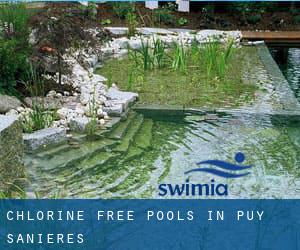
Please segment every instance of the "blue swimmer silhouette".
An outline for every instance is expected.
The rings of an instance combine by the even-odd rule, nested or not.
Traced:
[[[228,178],[236,178],[248,175],[251,172],[239,173],[241,174],[235,173],[232,172],[235,171],[239,171],[247,169],[249,169],[253,166],[249,165],[239,165],[244,162],[245,158],[245,155],[241,152],[237,152],[234,158],[235,160],[238,164],[234,164],[229,162],[218,160],[209,160],[198,162],[197,165],[208,165],[217,167],[222,169],[208,168],[195,168],[184,173],[188,174],[192,172],[204,172],[213,174],[221,177]],[[231,171],[229,172],[226,171]]]

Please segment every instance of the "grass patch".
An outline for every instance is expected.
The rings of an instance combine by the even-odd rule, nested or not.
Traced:
[[[182,105],[192,107],[234,107],[248,102],[254,99],[254,93],[257,88],[255,84],[247,84],[243,82],[243,72],[247,71],[247,64],[243,64],[246,57],[250,57],[254,64],[259,60],[252,48],[233,49],[230,43],[225,46],[214,44],[201,47],[194,43],[190,48],[184,48],[179,44],[172,46],[167,51],[160,42],[152,50],[148,44],[144,42],[141,50],[137,51],[129,51],[129,56],[122,59],[112,59],[107,61],[102,68],[98,69],[96,73],[109,77],[111,81],[115,83],[123,90],[127,90],[138,92],[140,97],[139,102],[145,104],[178,105]]]

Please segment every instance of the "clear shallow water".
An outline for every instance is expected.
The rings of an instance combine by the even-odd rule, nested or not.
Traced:
[[[296,48],[276,47],[272,47],[271,46],[270,51],[273,57],[279,66],[282,72],[286,78],[295,94],[296,98],[300,101],[300,48]]]
[[[31,182],[27,190],[35,191],[44,197],[52,197],[57,194],[64,197],[115,198],[119,197],[126,198],[158,197],[158,184],[163,183],[180,184],[184,183],[187,177],[184,172],[196,167],[196,162],[211,159],[218,159],[233,162],[235,153],[241,151],[247,156],[244,164],[253,165],[250,175],[239,179],[230,180],[204,173],[195,173],[188,175],[190,183],[210,183],[212,178],[217,182],[227,183],[229,187],[229,198],[300,198],[300,191],[300,163],[300,121],[296,119],[292,121],[285,117],[245,115],[241,114],[219,116],[215,115],[202,116],[198,115],[190,115],[176,118],[149,117],[139,114],[131,115],[127,121],[119,124],[114,130],[95,141],[80,142],[80,147],[75,149],[67,147],[37,154],[35,157],[28,156],[27,163],[28,175]],[[191,198],[182,196],[180,198]]]

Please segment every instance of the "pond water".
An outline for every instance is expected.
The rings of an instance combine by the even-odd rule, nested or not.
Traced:
[[[217,183],[224,183],[228,185],[228,198],[300,198],[300,191],[299,165],[300,159],[300,120],[277,116],[261,116],[249,115],[241,113],[232,115],[201,115],[189,114],[177,117],[151,117],[137,113],[132,113],[127,121],[121,122],[113,130],[97,140],[80,142],[80,147],[76,149],[65,145],[38,154],[34,157],[28,157],[26,165],[31,166],[28,174],[32,182],[30,189],[35,191],[44,197],[58,197],[105,198],[158,198],[158,187],[159,183],[182,184],[189,178],[190,183],[211,183],[212,178]],[[244,177],[235,179],[227,179],[207,173],[196,173],[185,175],[185,172],[196,167],[196,162],[212,159],[223,160],[234,163],[235,153],[242,151],[246,157],[244,164],[253,166],[250,174]],[[175,196],[171,198],[190,198],[190,196]],[[195,198],[210,198],[205,196]]]
[[[141,113],[135,112],[130,113],[128,119],[119,123],[110,130],[98,131],[96,139],[90,140],[81,135],[75,135],[69,143],[52,148],[26,156],[27,175],[30,182],[27,188],[27,192],[36,192],[42,197],[97,198],[159,198],[159,184],[169,184],[173,187],[178,184],[216,184],[221,183],[228,186],[228,198],[300,198],[300,116],[295,112],[293,116],[284,115],[284,107],[290,102],[294,105],[287,105],[292,108],[297,107],[297,102],[294,98],[285,80],[280,79],[280,73],[266,48],[255,49],[263,52],[268,63],[255,63],[245,60],[244,64],[252,65],[244,76],[244,81],[249,83],[253,82],[261,85],[253,103],[241,105],[239,110],[206,114],[195,113],[187,113],[179,115],[152,115],[148,112]],[[208,160],[220,160],[236,164],[235,155],[239,152],[244,152],[245,160],[241,165],[251,165],[250,174],[239,178],[229,179],[202,172],[184,173],[197,167],[198,162]],[[297,97],[299,97],[299,49],[288,49],[286,63],[279,64]],[[185,194],[172,196],[168,194],[163,198],[211,198],[204,195],[193,197]],[[273,55],[278,62],[278,51],[272,50]],[[275,80],[271,80],[269,65],[275,76]],[[279,80],[287,86],[278,85]],[[276,80],[277,86],[271,85]]]
[[[271,46],[270,51],[273,57],[279,66],[284,75],[289,83],[297,98],[300,102],[300,48],[277,47],[272,47]]]

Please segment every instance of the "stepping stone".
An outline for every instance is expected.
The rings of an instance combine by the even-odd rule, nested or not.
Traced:
[[[141,115],[137,115],[135,119],[132,120],[126,134],[125,135],[122,139],[120,145],[119,145],[112,150],[118,152],[123,152],[123,153],[127,152],[128,149],[131,143],[133,142],[134,138],[135,135],[142,125],[143,121],[143,116]]]
[[[152,136],[153,120],[149,119],[146,119],[143,124],[142,126],[136,135],[134,140],[134,144],[138,147],[145,150],[151,147]]]

